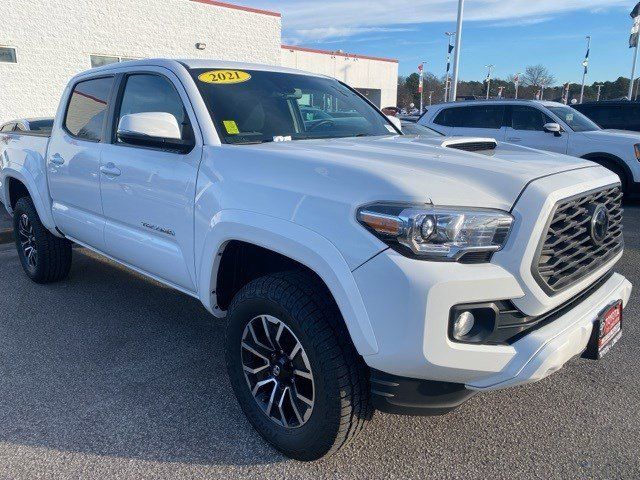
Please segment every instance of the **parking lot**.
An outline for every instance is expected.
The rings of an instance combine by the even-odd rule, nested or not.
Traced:
[[[223,324],[207,314],[198,301],[147,280],[78,248],[70,278],[63,283],[43,287],[32,284],[22,272],[12,245],[4,245],[0,253],[0,477],[15,479],[62,478],[338,478],[640,478],[640,412],[637,407],[640,388],[640,309],[636,294],[625,314],[624,339],[601,363],[574,359],[565,369],[540,383],[521,388],[476,396],[455,412],[443,417],[415,418],[377,414],[369,429],[345,450],[330,459],[306,465],[286,459],[266,445],[251,428],[234,400],[225,372],[222,345]],[[627,205],[625,220],[626,253],[618,269],[640,286],[640,205]]]

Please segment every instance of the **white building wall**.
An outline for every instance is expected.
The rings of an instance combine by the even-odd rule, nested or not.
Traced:
[[[398,62],[391,59],[376,59],[359,55],[355,55],[318,51],[296,47],[283,46],[281,51],[282,65],[284,66],[326,75],[339,79],[354,88],[381,90],[381,103],[380,107],[395,106],[397,102]]]
[[[214,58],[226,60],[247,61],[277,65],[281,59],[281,20],[280,16],[234,9],[198,1],[185,0],[0,0],[0,46],[16,47],[18,64],[0,63],[0,122],[21,117],[54,116],[60,96],[70,77],[91,67],[90,54],[127,57]],[[207,43],[206,50],[197,50],[194,45],[199,42]]]

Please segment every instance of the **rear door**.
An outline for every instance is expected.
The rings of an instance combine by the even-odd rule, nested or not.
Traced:
[[[113,76],[105,76],[81,81],[73,86],[61,123],[55,130],[48,147],[47,156],[48,181],[53,203],[53,215],[57,226],[67,236],[100,250],[104,249],[104,223],[100,193],[100,178],[99,174],[100,158],[105,136],[105,128],[115,80]]]
[[[474,105],[449,107],[442,110],[436,116],[433,123],[439,127],[444,127],[444,133],[455,136],[467,136],[492,138],[499,141],[503,141],[505,136],[505,129],[504,125],[505,113],[505,106],[500,104],[483,104],[479,105]]]
[[[556,152],[566,154],[568,146],[568,134],[565,132],[558,135],[553,133],[549,133],[544,130],[544,125],[548,123],[557,123],[540,109],[526,105],[512,105],[508,107],[507,114],[506,142],[525,146],[542,150]]]
[[[143,71],[126,73],[122,78],[114,111],[115,115],[110,142],[104,145],[101,164],[101,187],[105,224],[106,253],[125,263],[185,290],[195,291],[194,244],[193,240],[195,188],[202,151],[202,140],[187,95],[178,78],[163,69],[151,69]],[[115,134],[120,118],[124,115],[146,112],[164,112],[172,114],[182,127],[183,139],[191,139],[193,146],[189,152],[181,153],[167,149],[145,147],[124,143]]]

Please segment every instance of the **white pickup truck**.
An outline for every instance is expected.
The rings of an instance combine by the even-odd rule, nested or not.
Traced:
[[[556,371],[574,356],[601,358],[621,336],[621,315],[633,287],[614,267],[623,252],[621,194],[618,176],[586,160],[476,138],[402,135],[393,122],[352,89],[333,79],[284,68],[213,61],[144,60],[102,67],[75,76],[64,92],[50,138],[15,131],[0,135],[0,195],[14,220],[16,247],[26,274],[38,284],[63,280],[69,273],[74,242],[198,299],[216,317],[226,319],[226,359],[229,377],[240,405],[258,432],[279,450],[296,459],[311,460],[336,451],[361,430],[375,409],[400,414],[438,414],[452,410],[473,394],[537,381]]]

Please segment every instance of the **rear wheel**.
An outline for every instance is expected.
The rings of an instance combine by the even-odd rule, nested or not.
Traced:
[[[226,359],[230,380],[239,403],[254,428],[270,443],[287,456],[300,460],[314,460],[335,452],[350,441],[372,416],[367,370],[351,343],[337,307],[322,284],[310,275],[299,272],[287,272],[263,277],[248,284],[236,295],[229,309],[226,337]]]
[[[589,160],[593,161],[613,172],[620,178],[621,188],[625,197],[628,197],[630,194],[630,186],[628,177],[626,173],[623,168],[612,161],[607,159],[597,158],[589,158]]]
[[[72,255],[71,242],[65,239],[59,238],[51,234],[41,222],[31,198],[23,197],[16,202],[13,214],[13,223],[15,243],[22,266],[25,272],[33,282],[42,284],[55,282],[66,278],[70,270]]]

